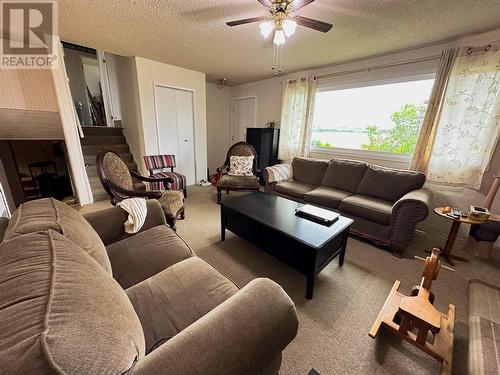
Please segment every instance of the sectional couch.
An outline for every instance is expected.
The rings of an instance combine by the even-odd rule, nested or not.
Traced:
[[[281,165],[266,168],[264,172],[265,188],[267,192],[298,201],[312,204],[341,212],[343,215],[355,219],[350,233],[369,239],[379,246],[386,246],[396,255],[401,255],[414,234],[416,224],[427,217],[432,194],[428,189],[423,188],[425,177],[423,173],[381,167],[358,161],[339,159],[323,160],[307,158],[294,158],[291,165]]]
[[[23,204],[14,212],[10,221],[0,218],[0,374],[125,374],[130,375],[167,374],[172,375],[277,374],[280,367],[282,351],[296,335],[298,322],[294,304],[280,286],[268,279],[256,279],[241,289],[213,267],[195,255],[186,243],[167,225],[160,203],[149,199],[146,221],[140,232],[128,237],[122,227],[128,216],[122,209],[115,207],[83,217],[77,211],[54,199],[40,199]]]

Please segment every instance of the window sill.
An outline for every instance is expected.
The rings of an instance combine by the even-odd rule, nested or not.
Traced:
[[[310,154],[312,154],[327,158],[345,158],[366,161],[370,163],[391,166],[397,166],[401,168],[406,169],[411,161],[412,155],[398,154],[380,151],[372,151],[341,148],[334,148],[312,147],[310,150]]]

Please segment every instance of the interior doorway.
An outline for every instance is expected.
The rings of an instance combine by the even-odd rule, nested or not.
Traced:
[[[100,54],[94,49],[65,42],[62,42],[64,50],[64,60],[72,98],[79,121],[82,126],[113,126],[112,119],[110,115],[111,111],[108,104],[108,99],[109,93],[105,63],[104,59],[100,59]]]
[[[188,90],[164,86],[156,84],[154,89],[155,93],[156,119],[158,143],[158,153],[162,155],[175,155],[176,162],[177,166],[175,170],[186,176],[186,181],[187,185],[194,185],[197,181],[195,160],[194,121],[194,96],[192,91]]]
[[[232,115],[231,138],[232,144],[233,144],[239,141],[245,141],[246,137],[246,129],[250,127],[256,127],[256,101],[257,101],[256,97],[247,97],[243,98],[236,98],[232,100]]]
[[[51,197],[71,203],[75,201],[66,156],[65,142],[61,140],[0,140],[0,157],[2,161],[3,181],[5,185],[2,190],[4,195],[7,186],[15,207],[27,201],[43,198]]]

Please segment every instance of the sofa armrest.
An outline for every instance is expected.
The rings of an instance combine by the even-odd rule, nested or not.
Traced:
[[[130,236],[132,235],[126,233],[124,229],[124,224],[128,217],[128,213],[120,207],[113,207],[111,208],[84,215],[85,218],[99,235],[105,246]],[[160,204],[157,200],[146,200],[147,211],[147,215],[144,223],[139,232],[146,230],[159,225],[166,225],[165,215]]]
[[[265,168],[263,174],[265,185],[265,190],[267,193],[271,193],[275,184],[281,181],[287,181],[293,179],[293,174],[291,164],[278,164],[273,166]]]
[[[391,210],[391,245],[395,251],[401,253],[412,238],[417,223],[426,219],[429,212],[429,208],[432,198],[432,192],[428,189],[422,188],[420,189],[411,191],[396,201]]]
[[[194,375],[247,374],[266,374],[284,349],[296,336],[298,325],[298,320],[294,304],[279,285],[268,279],[255,279],[223,303],[139,361],[132,370],[133,375],[185,374]],[[279,363],[276,368],[272,369],[272,373],[277,373]]]

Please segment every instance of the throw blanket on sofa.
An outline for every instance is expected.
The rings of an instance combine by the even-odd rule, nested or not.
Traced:
[[[124,224],[125,232],[130,234],[134,234],[138,232],[144,224],[147,213],[146,199],[142,198],[130,198],[122,201],[118,203],[118,206],[125,210],[129,215],[127,220]]]
[[[291,165],[289,164],[279,164],[269,167],[266,168],[269,177],[268,181],[269,183],[281,181],[291,180],[292,178],[292,174]]]

